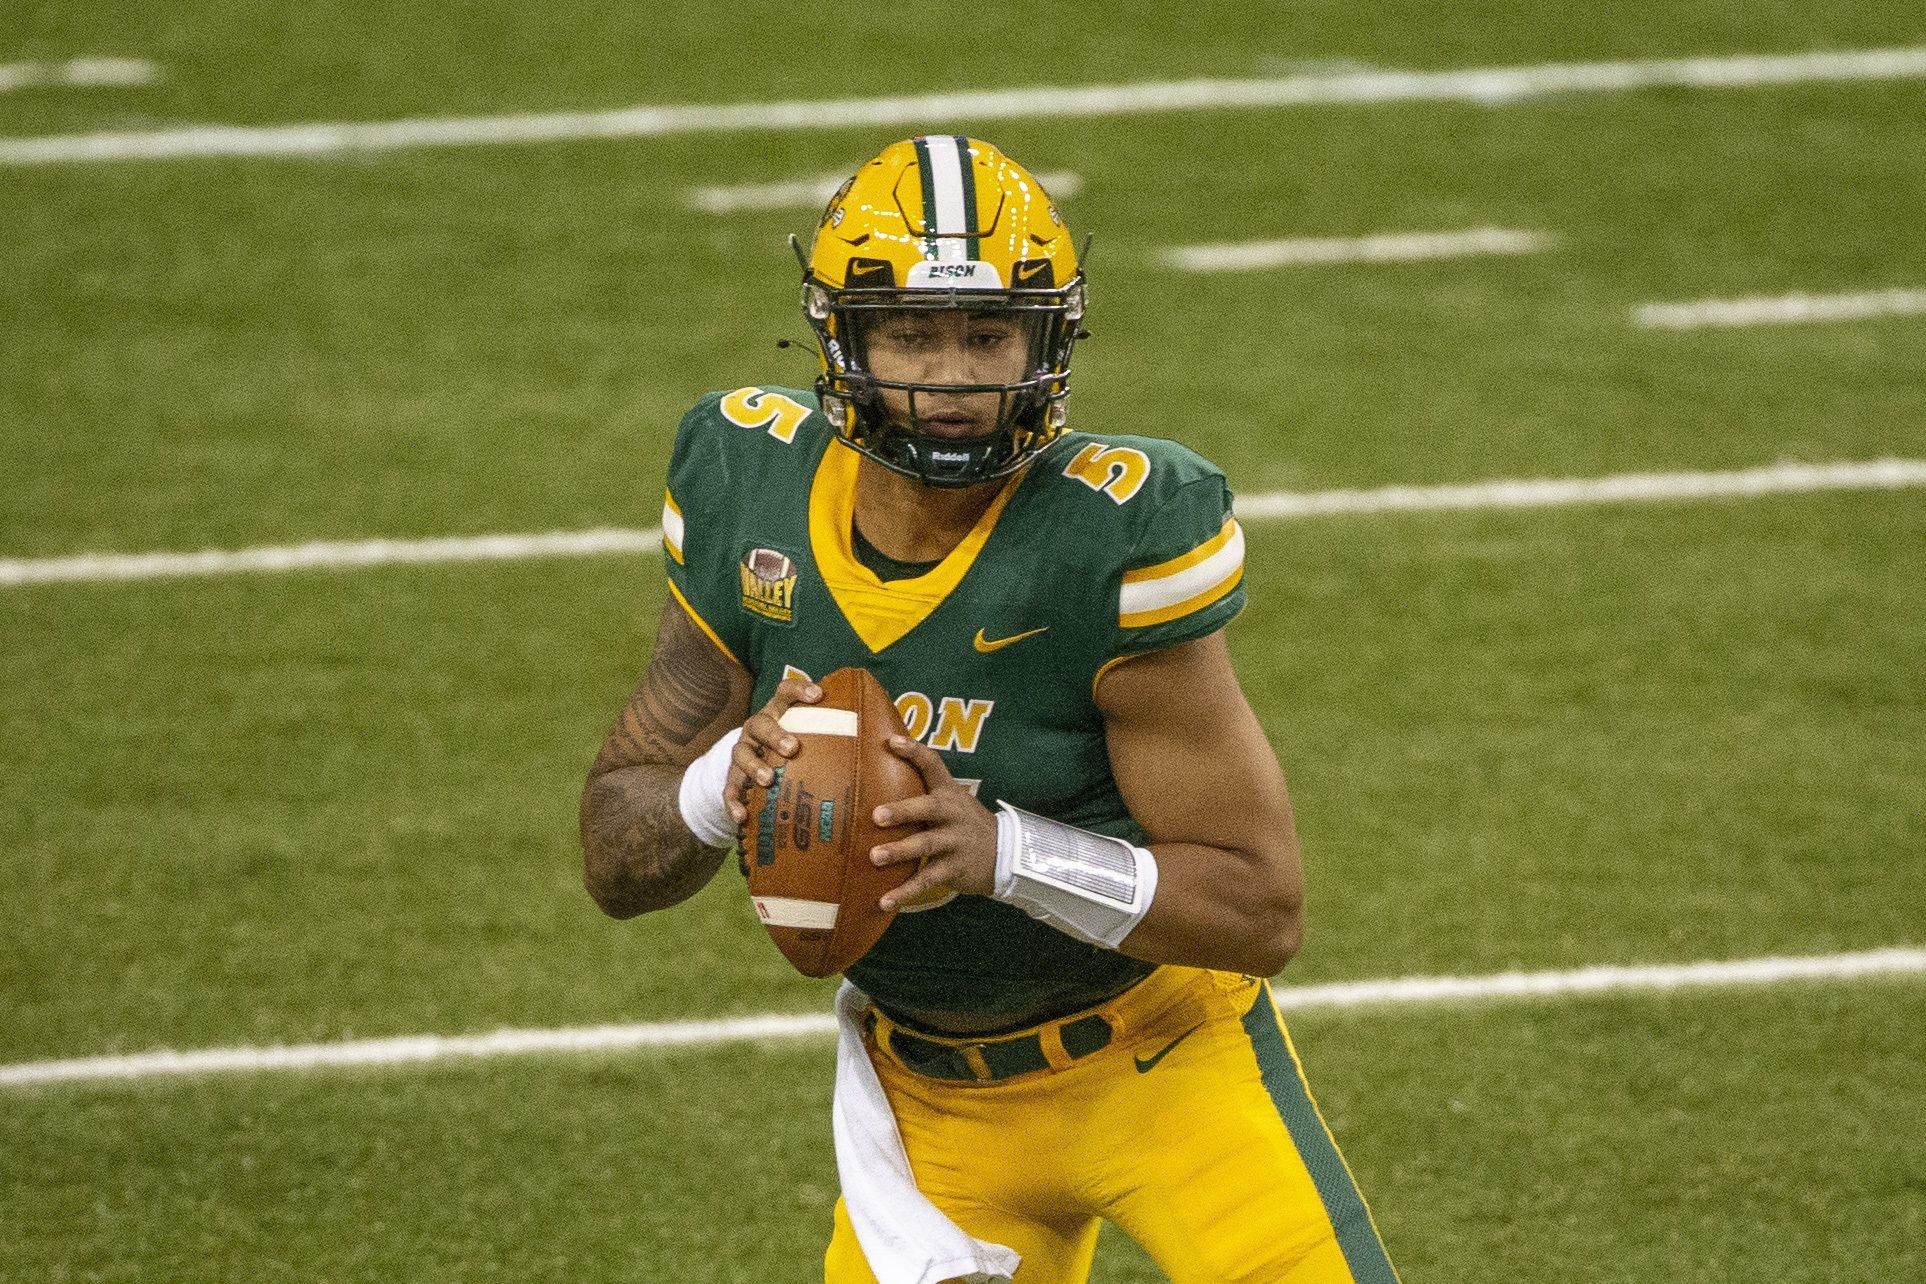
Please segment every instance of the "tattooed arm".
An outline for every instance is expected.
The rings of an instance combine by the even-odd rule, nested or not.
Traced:
[[[588,778],[581,801],[580,824],[586,888],[604,912],[619,919],[675,905],[697,892],[719,869],[728,849],[708,848],[691,834],[678,809],[678,791],[683,771],[726,732],[744,723],[752,686],[752,677],[706,637],[672,596],[664,604],[653,654],[644,676],[603,745]]]

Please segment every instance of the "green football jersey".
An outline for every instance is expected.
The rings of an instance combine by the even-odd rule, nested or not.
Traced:
[[[939,564],[914,578],[883,580],[856,556],[852,537],[859,452],[839,441],[809,391],[750,388],[704,397],[682,420],[672,454],[662,521],[671,590],[722,649],[755,676],[752,708],[764,704],[787,673],[819,678],[844,665],[866,667],[890,693],[910,733],[939,752],[952,774],[992,810],[999,799],[1096,832],[1144,842],[1112,775],[1094,684],[1112,661],[1213,633],[1243,608],[1243,546],[1223,472],[1181,445],[1161,439],[1066,433],[1005,484],[975,526]],[[1153,965],[1083,943],[986,896],[950,895],[901,911],[872,951],[848,970],[848,977],[888,1011],[966,1013],[977,1023],[1040,1020],[1097,1002],[1152,971]]]

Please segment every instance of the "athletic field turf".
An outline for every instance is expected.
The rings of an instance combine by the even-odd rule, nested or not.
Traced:
[[[786,234],[812,227],[811,200],[738,189],[824,177],[923,127],[981,134],[1062,183],[1065,218],[1094,236],[1092,340],[1077,353],[1076,426],[1180,437],[1224,465],[1246,510],[1252,606],[1230,631],[1241,674],[1293,781],[1310,876],[1309,941],[1279,991],[1347,982],[1788,957],[1884,952],[1869,972],[1655,990],[1663,969],[1605,994],[1322,1002],[1292,1019],[1313,1085],[1408,1281],[1885,1281],[1926,1277],[1926,896],[1926,488],[1926,21],[1912,3],[1369,6],[1112,5],[999,13],[907,2],[855,32],[804,27],[797,6],[400,5],[187,3],[24,8],[0,14],[0,1003],[0,1280],[804,1281],[816,1276],[836,1184],[827,1123],[832,1047],[822,1033],[580,1052],[170,1074],[143,1053],[826,1012],[831,989],[789,973],[728,873],[685,907],[622,924],[603,919],[580,889],[573,814],[582,772],[645,658],[664,582],[649,543],[672,426],[702,391],[809,381]],[[1505,490],[1291,517],[1328,491],[1632,474],[1764,495],[1638,499],[1658,483],[1583,484],[1568,506],[1492,507]],[[629,531],[601,554],[391,564],[425,538]],[[1127,1240],[1106,1234],[1097,1280],[1161,1278]],[[970,107],[824,108],[821,102],[969,90]],[[613,115],[619,108],[788,102],[787,113]],[[307,570],[248,570],[252,550],[316,542]],[[1175,248],[1222,244],[1230,271],[1185,271]],[[198,575],[114,556],[207,551]],[[1031,100],[991,95],[1043,85],[1112,88]]]

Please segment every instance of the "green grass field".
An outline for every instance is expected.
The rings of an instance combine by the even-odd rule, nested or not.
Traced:
[[[731,875],[671,913],[612,923],[579,890],[573,814],[582,771],[645,657],[663,583],[655,558],[624,557],[0,589],[0,1065],[98,1054],[825,1009],[830,990],[795,976],[758,929]],[[978,129],[1033,167],[1083,176],[1065,216],[1095,236],[1093,340],[1078,352],[1078,426],[1179,437],[1223,464],[1239,493],[1926,456],[1926,320],[1669,333],[1628,324],[1641,302],[1926,286],[1926,80],[1564,96],[1508,106],[1427,103],[1004,122]],[[1832,952],[1926,943],[1925,493],[1907,490],[1590,508],[1249,522],[1252,605],[1230,634],[1243,679],[1293,781],[1311,883],[1309,943],[1280,984]],[[796,178],[854,165],[897,132],[853,129],[284,158],[0,168],[0,559],[652,524],[673,423],[707,389],[807,381],[785,235],[812,215],[690,213],[688,187]],[[831,1048],[824,1040],[439,1066],[0,1088],[0,1280],[790,1280],[815,1279],[836,1182],[828,1126]],[[1646,996],[1306,1012],[1293,1022],[1310,1074],[1408,1281],[1885,1281],[1926,1277],[1926,991],[1917,977]],[[0,91],[0,136],[840,96],[1373,66],[1427,69],[1926,43],[1916,4],[1556,6],[1092,6],[1040,40],[1027,11],[974,15],[965,58],[930,42],[957,10],[909,3],[858,34],[805,31],[793,5],[659,16],[587,6],[248,6],[202,1],[0,13],[0,63],[111,54],[163,65],[154,87]],[[1188,277],[1157,262],[1170,243],[1476,227],[1521,227],[1561,238],[1540,256]],[[1098,1281],[1161,1279],[1127,1240],[1105,1236]]]

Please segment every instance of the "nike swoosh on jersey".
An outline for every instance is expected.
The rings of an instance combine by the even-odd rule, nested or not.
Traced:
[[[1137,1070],[1140,1074],[1150,1072],[1167,1055],[1192,1034],[1202,1027],[1200,1023],[1181,1034],[1148,1058],[1140,1057],[1133,1058]]]
[[[981,653],[989,653],[1046,631],[1050,625],[1037,628],[1006,637],[993,640],[987,638],[984,631],[980,628],[975,635],[974,642],[975,649]]]

